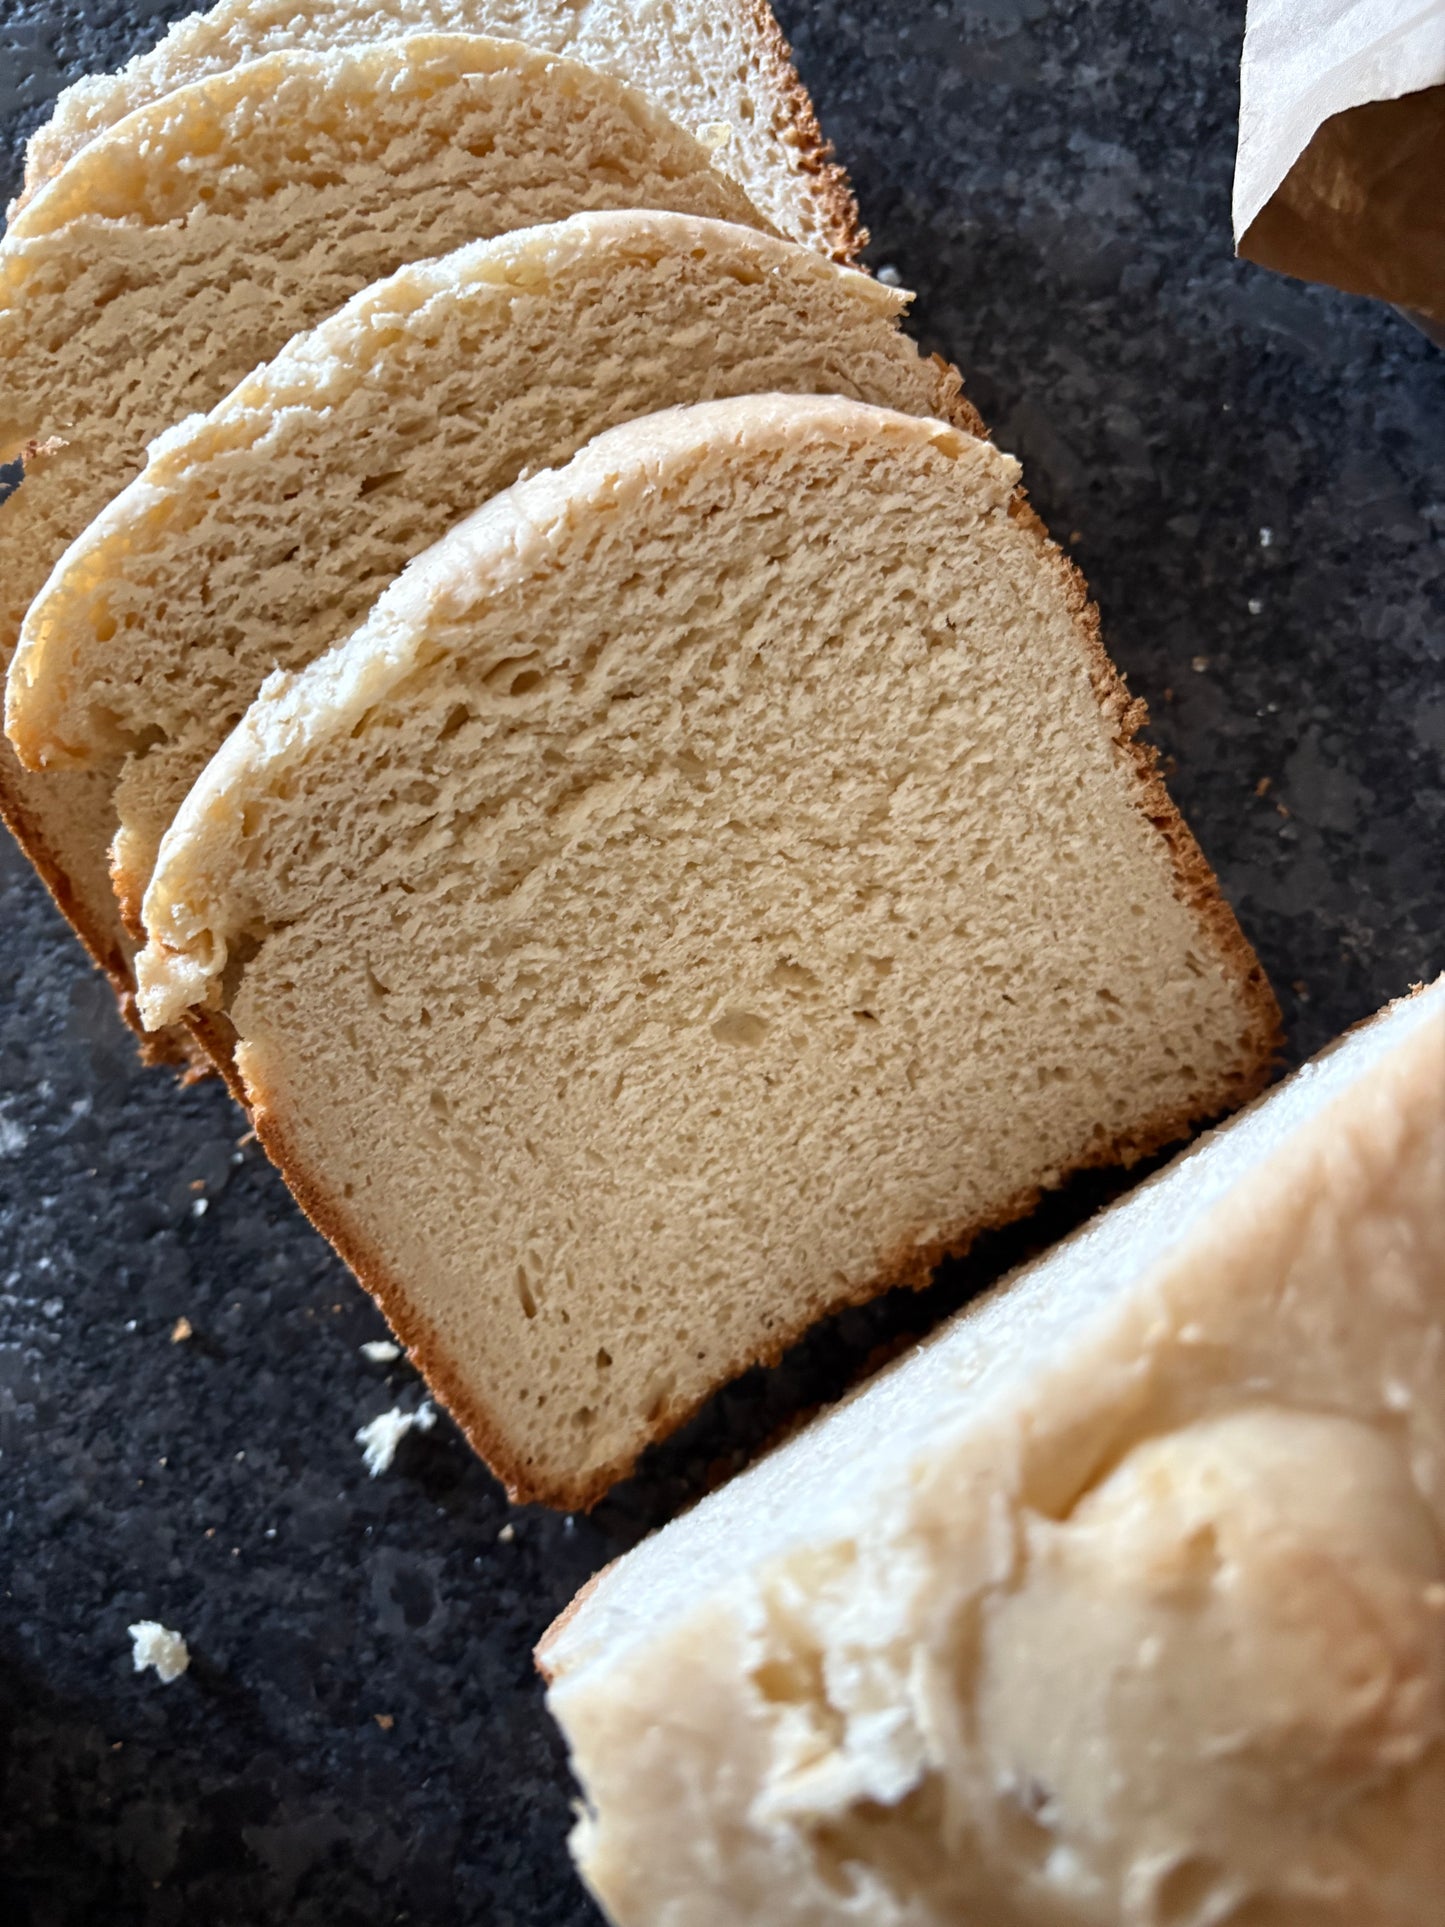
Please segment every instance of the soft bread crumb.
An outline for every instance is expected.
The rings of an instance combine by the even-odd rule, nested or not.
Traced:
[[[436,1418],[435,1409],[428,1400],[410,1414],[396,1407],[372,1420],[355,1434],[356,1442],[362,1446],[364,1459],[369,1475],[375,1478],[391,1466],[401,1440],[412,1430],[429,1431],[434,1426]]]
[[[137,1673],[152,1667],[162,1684],[172,1683],[188,1670],[190,1657],[186,1641],[180,1634],[154,1621],[139,1621],[127,1628],[133,1643],[133,1666]]]

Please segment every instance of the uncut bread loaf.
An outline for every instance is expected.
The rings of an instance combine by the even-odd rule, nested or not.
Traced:
[[[718,163],[783,234],[843,261],[852,261],[865,239],[843,170],[835,164],[767,0],[684,0],[660,6],[637,0],[508,0],[223,0],[222,4],[177,21],[155,48],[134,58],[118,73],[86,77],[61,93],[51,119],[29,141],[24,199],[94,138],[120,119],[176,88],[279,50],[325,51],[420,32],[464,32],[513,39],[577,60],[641,89],[685,129],[709,144]]]
[[[1163,1927],[1437,1927],[1445,1881],[1445,993],[1445,979],[1381,1015],[751,1469],[598,1576],[538,1651],[587,1801],[571,1841],[581,1872],[617,1927]]]
[[[195,779],[274,667],[297,669],[353,628],[408,559],[521,472],[559,465],[602,428],[682,402],[756,391],[836,393],[977,427],[952,371],[921,356],[896,325],[907,298],[810,251],[735,225],[653,212],[615,212],[517,231],[400,271],[291,344],[204,417],[194,417],[154,444],[145,470],[72,545],[29,612],[9,678],[8,734],[29,767],[103,769],[114,789],[112,879],[133,928],[161,837]]]
[[[363,287],[403,265],[481,237],[599,207],[655,206],[761,226],[740,190],[713,169],[704,150],[634,91],[576,64],[478,36],[418,36],[341,54],[281,53],[166,96],[89,144],[18,216],[0,247],[0,460],[25,455],[24,482],[0,508],[0,662],[7,665],[27,606],[68,544],[143,465],[147,441],[190,411],[209,408],[254,367]],[[28,779],[8,749],[0,753],[0,807],[95,957],[126,991],[130,961],[103,856],[113,824],[109,784],[94,772]]]
[[[591,1501],[721,1382],[835,1307],[907,1281],[1076,1167],[1142,1153],[1255,1089],[1273,1046],[1274,1003],[1211,877],[1130,734],[1138,719],[1106,663],[1078,581],[1015,495],[1016,463],[965,431],[844,399],[771,396],[701,403],[610,429],[565,466],[514,485],[411,564],[352,637],[297,675],[273,678],[191,792],[164,841],[146,903],[141,1006],[152,1024],[201,1006],[226,1013],[255,1127],[301,1202],[377,1296],[437,1390],[515,1494],[570,1506]]]

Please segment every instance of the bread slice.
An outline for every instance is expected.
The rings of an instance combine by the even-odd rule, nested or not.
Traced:
[[[69,542],[142,466],[147,441],[189,411],[208,408],[286,341],[404,262],[448,251],[472,239],[598,207],[660,207],[761,226],[741,191],[712,168],[705,150],[636,93],[585,68],[516,45],[467,36],[419,36],[341,54],[281,53],[164,97],[94,141],[22,211],[0,247],[0,460],[25,454],[25,481],[0,508],[0,667],[8,663],[26,607]],[[7,750],[0,757],[0,807],[96,957],[125,988],[130,961],[102,856],[113,825],[108,783],[92,775],[27,780]]]
[[[63,91],[50,121],[33,136],[27,153],[26,197],[93,139],[126,115],[183,85],[279,50],[325,51],[421,31],[468,32],[514,39],[573,58],[642,90],[684,128],[709,144],[721,166],[783,233],[847,263],[866,241],[843,170],[835,164],[767,0],[681,0],[680,4],[641,6],[634,0],[455,0],[222,0],[222,4],[176,22],[157,46],[114,74],[87,77]]]
[[[257,1131],[305,1208],[377,1296],[439,1393],[515,1495],[568,1505],[588,1503],[719,1384],[835,1307],[909,1281],[1080,1165],[1136,1156],[1255,1089],[1273,1044],[1274,1006],[1253,958],[1131,733],[1138,720],[1104,659],[1078,581],[1015,498],[1016,463],[961,430],[843,399],[770,396],[702,403],[610,429],[561,468],[514,485],[414,562],[350,639],[297,675],[274,677],[202,777],[167,834],[144,908],[150,941],[138,964],[147,1022],[172,1022],[194,1005],[225,1010]]]
[[[666,213],[589,214],[485,241],[372,286],[245,381],[207,416],[193,418],[154,444],[146,469],[70,548],[29,613],[9,678],[8,733],[28,767],[104,767],[120,818],[111,876],[133,927],[161,838],[193,782],[273,667],[299,668],[354,627],[409,558],[521,472],[560,464],[602,428],[682,402],[753,391],[833,392],[980,427],[943,364],[922,358],[896,325],[907,298],[798,246],[733,225]]]
[[[584,1877],[617,1927],[1005,1923],[1022,1927],[1211,1922],[1307,1927],[1436,1927],[1445,1886],[1445,1096],[1445,978],[1380,1016],[754,1467],[601,1574],[551,1630],[538,1652],[587,1802],[571,1843]]]

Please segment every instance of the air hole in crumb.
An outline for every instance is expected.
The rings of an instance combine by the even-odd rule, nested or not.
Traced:
[[[852,1013],[855,1019],[861,1022],[872,1023],[876,1024],[879,1020],[873,1011],[866,1009],[856,1009]]]
[[[511,697],[523,695],[537,688],[544,681],[544,672],[536,666],[537,659],[534,654],[502,659],[483,677],[487,687],[500,695]]]
[[[359,487],[358,496],[363,499],[386,489],[405,477],[406,471],[397,470],[366,477]]]
[[[472,718],[472,711],[466,703],[458,703],[452,706],[438,732],[438,738],[443,740],[455,736]]]
[[[518,1301],[527,1320],[534,1319],[537,1314],[537,1302],[525,1267],[517,1266],[515,1284]]]
[[[596,1355],[596,1365],[599,1370],[605,1370],[611,1367],[613,1361],[610,1353],[605,1347],[599,1349]]]
[[[723,1044],[754,1049],[764,1041],[769,1027],[767,1020],[754,1013],[742,1011],[729,1011],[710,1025],[713,1037]]]
[[[642,1407],[642,1416],[645,1422],[651,1424],[661,1418],[669,1403],[674,1387],[674,1381],[669,1374],[652,1381],[644,1391]]]

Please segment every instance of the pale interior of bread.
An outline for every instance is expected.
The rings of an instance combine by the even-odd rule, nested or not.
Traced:
[[[327,50],[422,31],[467,32],[510,38],[579,60],[645,91],[682,127],[710,144],[720,167],[743,185],[752,201],[784,234],[846,260],[861,242],[852,200],[840,171],[825,161],[811,103],[799,84],[771,14],[761,0],[685,0],[641,9],[627,0],[425,0],[222,0],[222,4],[177,22],[157,45],[114,74],[86,77],[62,93],[51,120],[32,137],[27,157],[26,190],[33,191],[96,135],[148,102],[208,75],[283,49]]]
[[[805,249],[734,225],[650,212],[621,212],[513,233],[400,271],[294,342],[205,417],[192,419],[155,446],[145,470],[72,546],[28,614],[9,680],[8,733],[28,764],[104,766],[117,786],[114,813],[101,830],[102,854],[119,819],[113,878],[134,923],[160,840],[194,780],[274,667],[299,668],[354,627],[409,558],[518,475],[562,463],[595,433],[636,415],[711,396],[772,391],[840,393],[921,415],[963,411],[956,375],[921,355],[896,326],[904,297]]]
[[[655,206],[758,225],[740,190],[713,169],[703,148],[617,81],[507,43],[466,36],[415,37],[342,55],[281,54],[164,97],[89,145],[16,218],[0,250],[0,457],[27,452],[24,482],[0,509],[0,658],[8,663],[27,606],[68,544],[142,466],[147,440],[192,410],[207,409],[289,339],[398,266],[500,232],[598,207]],[[80,885],[106,836],[104,785],[24,778],[6,749],[0,784],[37,855]],[[79,904],[79,926],[98,955],[122,941],[109,888]]]
[[[1382,1015],[754,1467],[600,1575],[545,1639],[540,1655],[589,1805],[573,1839],[583,1873],[621,1927],[674,1919],[927,1927],[966,1920],[1025,1927],[1248,1921],[1252,1927],[1432,1927],[1445,1878],[1445,1346],[1445,979]]]
[[[513,1488],[560,1498],[594,1493],[722,1380],[836,1306],[906,1276],[1085,1161],[1127,1155],[1245,1093],[1268,1047],[1239,960],[1181,895],[1171,857],[1100,703],[1074,579],[1012,500],[1017,467],[985,441],[845,400],[770,397],[702,404],[609,431],[563,469],[516,485],[417,561],[348,644],[266,690],[200,780],[167,836],[147,899],[141,996],[152,1022],[225,989],[249,1091],[292,1184],[399,1320],[423,1320],[429,1369]]]

